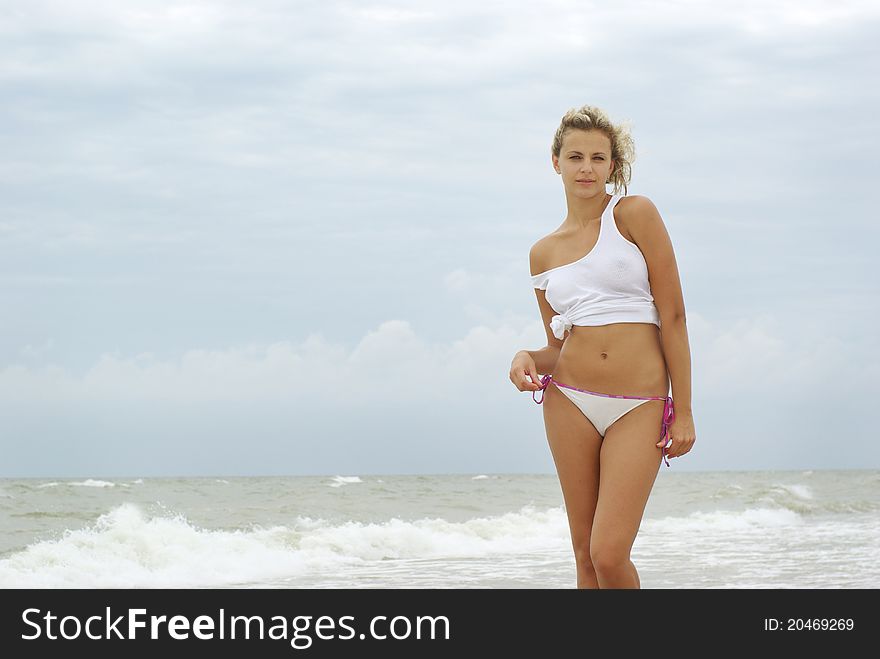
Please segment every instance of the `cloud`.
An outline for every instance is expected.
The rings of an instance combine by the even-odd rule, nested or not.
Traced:
[[[428,405],[475,381],[503,379],[507,371],[498,367],[511,357],[524,333],[505,328],[474,327],[465,336],[449,344],[432,344],[417,336],[408,321],[392,320],[382,323],[351,347],[330,342],[317,333],[298,343],[286,341],[216,350],[196,349],[184,352],[178,359],[159,360],[151,352],[128,356],[104,353],[81,376],[54,364],[40,366],[10,365],[0,371],[0,393],[6,400],[55,402],[174,401],[184,404],[188,401],[261,400],[299,400],[344,412],[384,400],[417,402]]]
[[[330,342],[317,332],[299,342],[283,341],[266,344],[252,344],[220,350],[196,349],[185,351],[179,358],[162,360],[147,352],[130,356],[104,353],[81,376],[53,363],[42,366],[12,365],[0,370],[0,397],[7,401],[22,400],[53,402],[140,400],[158,401],[297,400],[337,410],[341,414],[392,399],[426,407],[455,398],[464,387],[480,392],[480,397],[502,398],[510,393],[507,373],[513,354],[519,349],[538,349],[545,341],[539,321],[517,326],[502,323],[477,325],[450,343],[426,341],[406,320],[390,320],[369,331],[352,346]],[[695,394],[707,400],[729,396],[768,397],[783,395],[794,399],[811,390],[827,388],[845,363],[849,372],[845,382],[836,383],[835,390],[867,391],[880,375],[880,362],[876,354],[822,330],[786,323],[769,313],[727,324],[711,320],[697,312],[688,312]],[[51,340],[44,349],[29,348],[30,358],[52,347]]]

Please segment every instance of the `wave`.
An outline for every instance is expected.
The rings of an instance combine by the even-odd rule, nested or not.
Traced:
[[[298,516],[291,525],[241,530],[214,530],[197,528],[182,515],[149,517],[137,505],[126,503],[101,516],[92,527],[64,532],[63,537],[34,544],[0,562],[0,587],[24,588],[211,587],[258,583],[330,570],[342,565],[394,559],[454,558],[541,550],[567,543],[565,512],[560,508],[540,511],[528,506],[515,513],[454,523],[441,519],[424,519],[410,522],[397,519],[375,524],[352,522],[336,524]]]
[[[332,481],[329,485],[332,487],[340,487],[344,485],[355,483],[361,483],[363,482],[361,478],[356,476],[349,477],[336,475],[338,476],[333,477]]]
[[[750,508],[743,511],[730,511],[720,510],[705,512],[696,512],[683,517],[671,517],[647,519],[643,523],[643,528],[672,531],[685,533],[704,534],[716,532],[737,531],[764,528],[776,528],[803,525],[804,521],[803,517],[794,511],[783,508]]]
[[[71,481],[59,482],[55,481],[41,484],[37,488],[46,488],[62,486],[93,487],[98,487],[102,488],[107,487],[115,487],[116,483],[108,481],[92,479],[88,479],[84,481]]]
[[[764,506],[773,506],[792,511],[803,515],[842,514],[871,512],[880,510],[880,502],[865,498],[861,499],[849,493],[845,499],[823,497],[817,499],[811,487],[803,484],[796,483],[792,484],[775,483],[768,486],[755,489],[750,498],[750,502]]]
[[[210,529],[197,527],[181,514],[160,513],[153,515],[128,502],[113,508],[86,528],[65,531],[59,538],[34,543],[0,561],[0,588],[165,588],[232,587],[281,582],[299,577],[322,579],[325,574],[344,574],[346,569],[387,564],[382,561],[454,561],[458,559],[486,559],[487,564],[523,560],[523,556],[569,558],[571,549],[567,516],[563,507],[540,509],[530,505],[513,512],[454,523],[438,517],[410,521],[394,518],[378,523],[349,522],[341,523],[303,516],[293,518],[285,525],[239,529]],[[742,510],[717,510],[643,520],[638,547],[671,551],[679,548],[711,546],[714,552],[735,552],[739,542],[764,542],[767,538],[810,537],[824,543],[823,534],[834,536],[849,526],[876,535],[876,522],[873,518],[830,524],[811,522],[809,516],[781,507],[755,506]]]
[[[831,493],[819,489],[818,495],[814,486],[801,483],[769,482],[745,486],[734,483],[715,488],[707,497],[720,508],[777,508],[791,511],[803,515],[811,515],[815,516],[875,512],[880,511],[880,500],[866,492],[856,489]],[[695,494],[695,498],[703,495]]]

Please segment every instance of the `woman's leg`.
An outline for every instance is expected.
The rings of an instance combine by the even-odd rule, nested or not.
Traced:
[[[551,383],[546,387],[543,408],[546,433],[562,490],[576,563],[578,588],[599,588],[591,559],[590,541],[593,520],[599,488],[599,457],[602,438],[580,409]]]
[[[664,401],[650,401],[632,410],[619,419],[607,429],[600,454],[600,482],[590,544],[592,561],[600,588],[640,588],[640,582],[637,571],[630,558],[631,549],[640,526],[643,514],[661,462],[661,449],[656,446],[660,434]]]

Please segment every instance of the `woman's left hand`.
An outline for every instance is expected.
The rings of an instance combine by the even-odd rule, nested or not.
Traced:
[[[680,412],[676,410],[674,419],[668,430],[668,437],[658,442],[657,447],[662,448],[666,443],[667,447],[666,454],[668,458],[680,457],[690,451],[696,439],[693,417],[692,413]]]

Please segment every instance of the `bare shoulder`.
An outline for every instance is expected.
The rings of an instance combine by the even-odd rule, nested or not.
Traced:
[[[653,202],[647,197],[643,195],[624,196],[616,205],[620,212],[615,214],[619,221],[624,237],[638,244],[637,237],[651,232],[652,227],[663,224],[660,214]]]
[[[633,218],[637,219],[657,212],[656,207],[648,196],[640,195],[628,195],[621,198],[616,207],[621,211],[621,215],[625,218]]]
[[[547,269],[546,266],[548,255],[551,253],[552,247],[556,239],[556,232],[552,232],[536,241],[531,247],[529,252],[530,270],[532,275],[538,274],[543,272]]]

